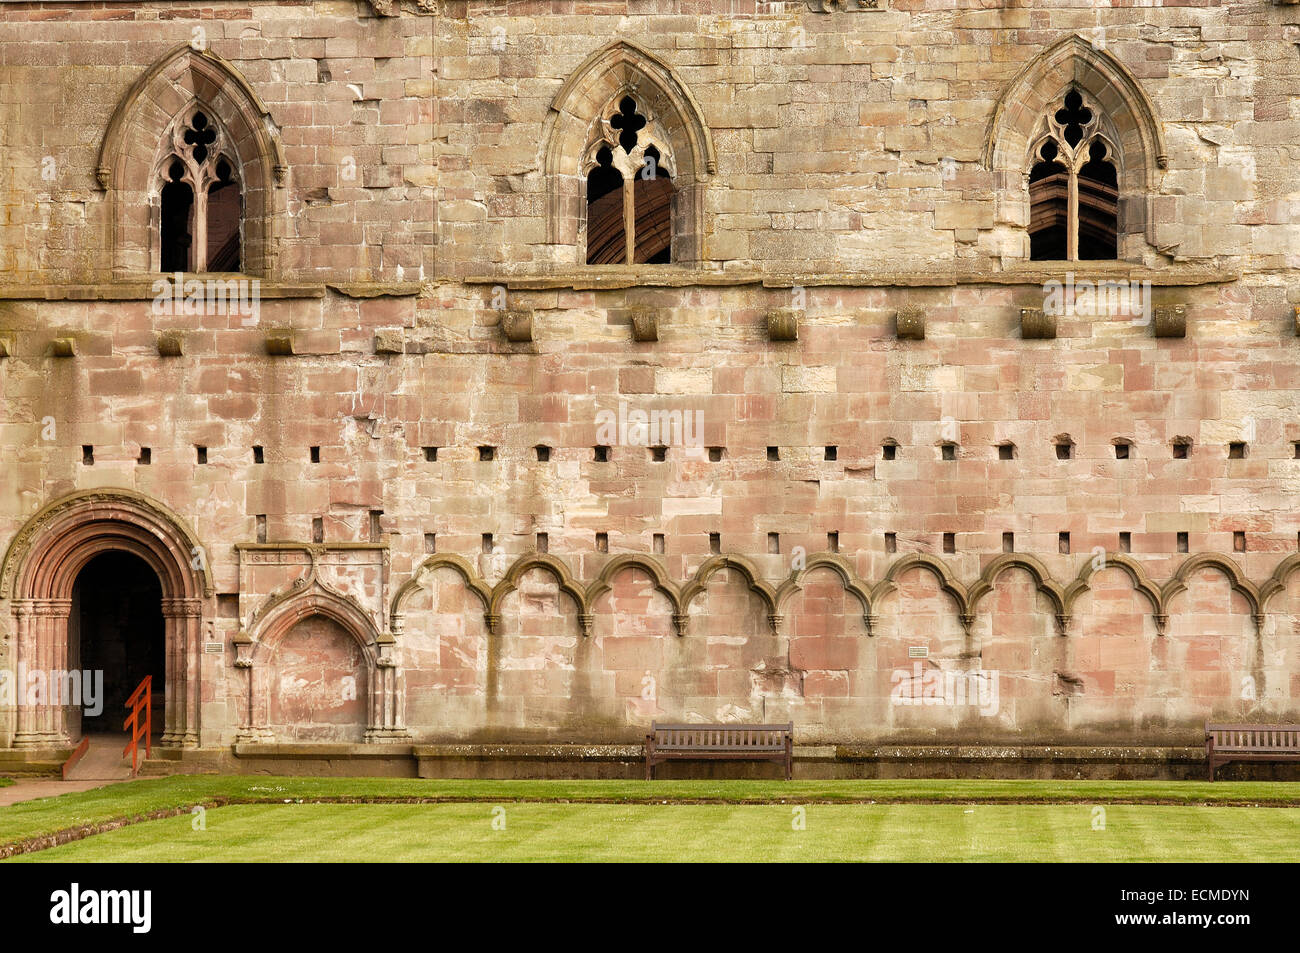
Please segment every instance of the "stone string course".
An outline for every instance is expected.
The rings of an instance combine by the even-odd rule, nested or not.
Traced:
[[[0,541],[17,573],[71,529],[108,548],[114,518],[205,559],[169,645],[176,743],[635,743],[651,720],[794,720],[800,744],[1197,745],[1205,720],[1300,721],[1300,372],[1296,280],[1300,12],[1258,0],[1204,6],[980,8],[894,0],[878,11],[799,3],[420,3],[329,0],[304,4],[5,4],[0,32]],[[159,314],[152,306],[147,180],[157,143],[137,140],[198,91],[229,130],[257,123],[270,154],[253,163],[258,313]],[[571,152],[619,84],[637,89],[683,168],[677,265],[585,269]],[[1017,139],[1070,81],[1110,108],[1124,154],[1120,263],[1030,263]],[[1021,317],[1044,309],[1044,281],[1148,280],[1156,327],[1112,311]],[[24,646],[55,659],[64,593],[44,593],[40,615],[20,585],[0,593],[0,669],[13,670]],[[897,704],[894,691],[919,663],[925,671],[998,673],[998,707]],[[616,441],[597,463],[600,413],[699,413],[698,446],[669,438],[662,462],[645,446]],[[66,526],[32,519],[52,501],[100,492],[117,515]],[[120,164],[101,176],[101,149],[121,115]],[[0,744],[15,744],[17,713],[0,702]],[[199,26],[207,49],[200,64],[183,50]],[[53,565],[30,566],[31,579],[59,578]],[[165,81],[136,85],[158,63]]]

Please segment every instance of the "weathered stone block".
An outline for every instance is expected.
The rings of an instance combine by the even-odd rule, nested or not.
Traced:
[[[400,329],[382,329],[375,332],[374,349],[376,354],[401,354],[404,350],[404,332]]]

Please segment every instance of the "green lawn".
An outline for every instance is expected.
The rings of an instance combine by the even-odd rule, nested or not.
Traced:
[[[364,778],[294,778],[239,776],[177,776],[142,780],[0,808],[0,847],[75,828],[84,839],[17,858],[29,860],[159,859],[164,860],[664,859],[1171,860],[1300,860],[1300,785],[1271,782],[863,781],[445,781]],[[207,830],[193,831],[189,808],[205,805]],[[1105,805],[1106,829],[1093,830],[1092,807]],[[491,828],[493,807],[505,808],[506,830]],[[795,805],[806,810],[806,830],[792,830]],[[99,824],[137,822],[97,834]],[[378,801],[366,804],[321,802]]]
[[[108,861],[772,861],[1300,861],[1300,811],[1284,808],[1185,807],[1114,805],[1105,808],[1105,829],[1094,829],[1094,813],[1087,805],[813,805],[800,809],[778,805],[655,805],[522,803],[484,804],[347,805],[343,804],[238,805],[207,810],[199,831],[191,814],[138,824],[51,849],[19,856],[18,861],[83,862]],[[803,830],[795,829],[802,810]]]

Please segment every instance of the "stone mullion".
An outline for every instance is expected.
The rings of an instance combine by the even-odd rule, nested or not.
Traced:
[[[209,271],[207,257],[207,193],[206,188],[200,187],[197,183],[201,177],[196,177],[196,184],[194,190],[194,203],[192,207],[193,231],[191,269],[195,272],[204,272]]]
[[[625,234],[625,263],[629,265],[634,264],[635,244],[635,188],[636,178],[634,174],[624,178],[623,197],[623,214]]]
[[[1079,214],[1078,176],[1076,168],[1072,166],[1069,172],[1067,231],[1067,260],[1072,261],[1078,261]]]

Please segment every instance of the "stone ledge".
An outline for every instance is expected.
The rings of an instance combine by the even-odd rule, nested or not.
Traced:
[[[374,758],[387,759],[410,758],[413,754],[413,746],[408,744],[324,743],[237,743],[233,744],[231,749],[236,758],[317,759],[343,759]]]
[[[22,285],[0,283],[0,300],[95,301],[121,301],[142,300],[153,301],[157,296],[153,283],[169,276],[160,275],[156,278],[145,280],[79,284]],[[258,294],[261,299],[284,299],[323,298],[327,287],[323,284],[271,282],[252,276],[212,273],[186,274],[186,280],[192,279],[200,281],[228,281],[255,280],[259,281]]]
[[[61,777],[63,765],[75,750],[70,747],[66,748],[15,749],[11,748],[0,748],[0,776],[20,777],[41,776],[50,776]]]
[[[327,283],[325,287],[332,291],[349,298],[364,299],[386,296],[399,297],[419,296],[425,287],[421,281],[392,281],[390,282],[371,282]]]
[[[499,285],[514,291],[541,290],[618,290],[642,287],[730,287],[754,285],[775,289],[798,287],[948,287],[973,284],[1036,285],[1073,273],[1076,281],[1149,281],[1153,287],[1181,287],[1232,282],[1241,279],[1243,269],[1234,265],[1177,264],[1161,270],[1126,262],[1026,262],[1009,269],[947,269],[924,271],[884,271],[868,273],[819,273],[723,272],[707,270],[665,268],[655,269],[580,270],[538,274],[478,275],[460,279],[464,285]]]
[[[642,744],[624,745],[599,744],[595,745],[571,744],[443,744],[412,746],[416,759],[470,760],[581,761],[620,761],[644,759],[644,748]]]
[[[835,747],[835,759],[850,761],[944,761],[949,762],[972,761],[1031,761],[1163,764],[1173,762],[1206,762],[1205,747],[1153,746],[1051,746],[1019,745],[935,746],[872,746],[844,745]],[[800,749],[796,746],[795,755],[798,760]]]

